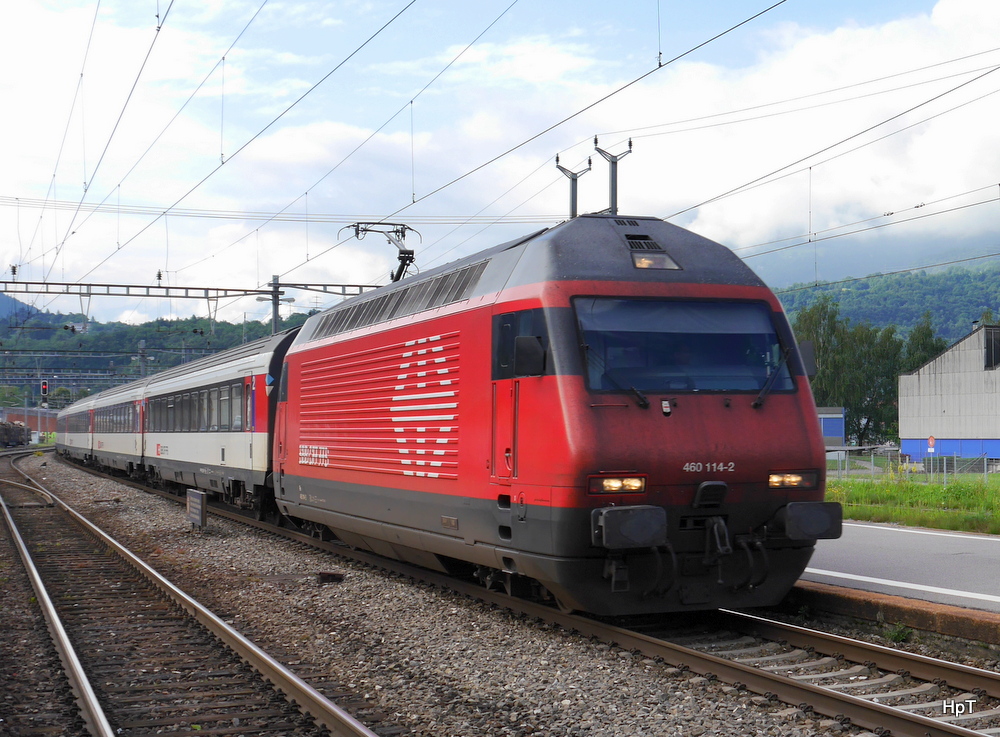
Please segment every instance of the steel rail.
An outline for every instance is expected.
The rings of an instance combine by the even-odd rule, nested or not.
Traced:
[[[576,614],[563,613],[546,605],[510,597],[503,593],[485,589],[477,583],[471,583],[362,551],[346,549],[341,545],[321,541],[304,533],[273,527],[228,510],[210,507],[210,511],[219,516],[251,525],[389,571],[412,578],[542,620],[650,657],[656,657],[673,666],[742,686],[753,692],[794,705],[808,704],[815,712],[838,720],[849,719],[851,724],[884,734],[924,737],[971,737],[979,732],[870,701],[739,663]],[[966,667],[952,663],[959,672]],[[941,677],[941,672],[927,678]],[[827,635],[829,641],[836,637]]]
[[[54,606],[23,539],[4,500],[0,496],[0,505],[13,542],[27,573],[51,637],[88,730],[93,737],[117,737],[110,725]],[[40,493],[38,489],[0,479],[0,483],[9,484]]]
[[[344,710],[333,703],[316,690],[210,611],[188,595],[127,549],[70,507],[56,495],[47,490],[53,501],[88,532],[137,569],[143,576],[236,653],[317,722],[338,737],[379,737]],[[16,469],[27,479],[34,483],[38,483],[22,470]]]
[[[740,629],[758,634],[763,638],[775,640],[784,640],[797,647],[810,647],[824,654],[839,654],[854,662],[863,662],[876,659],[880,669],[899,673],[905,671],[917,679],[930,681],[943,679],[949,686],[970,692],[982,691],[994,698],[1000,698],[1000,673],[942,660],[877,644],[860,641],[786,623],[773,621],[751,614],[728,610],[719,610],[724,614],[737,619]]]
[[[239,513],[211,505],[208,510],[214,515],[235,521],[360,562],[511,610],[650,657],[658,658],[670,665],[745,688],[753,692],[794,705],[808,705],[817,713],[864,728],[876,733],[920,737],[972,737],[981,733],[963,727],[877,703],[732,661],[580,615],[561,612],[547,605],[511,597],[503,593],[485,589],[480,585],[341,545],[322,541],[311,535],[261,522]],[[183,498],[108,475],[109,479],[183,503]],[[842,655],[848,648],[848,639],[825,634],[828,643],[837,639]],[[968,667],[950,663],[955,668],[951,673],[959,673]],[[931,674],[925,669],[927,679],[941,678],[943,673]],[[902,652],[885,648],[900,657]],[[811,631],[802,628],[801,636]],[[767,620],[760,619],[761,629]],[[956,680],[949,685],[960,685]]]

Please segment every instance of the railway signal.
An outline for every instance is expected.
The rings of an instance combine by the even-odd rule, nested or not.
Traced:
[[[48,380],[42,379],[40,386],[40,394],[44,397],[48,395]]]

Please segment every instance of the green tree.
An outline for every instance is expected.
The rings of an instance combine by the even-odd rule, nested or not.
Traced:
[[[817,374],[811,384],[817,404],[821,406],[843,406],[846,411],[846,430],[848,437],[860,444],[882,442],[897,437],[898,418],[896,405],[898,394],[898,375],[903,364],[903,343],[893,326],[879,329],[867,324],[851,325],[850,319],[840,319],[838,307],[827,294],[811,306],[797,313],[794,326],[799,340],[811,340],[816,348]]]
[[[946,339],[936,336],[932,324],[931,312],[927,311],[911,331],[906,342],[902,367],[902,371],[906,373],[914,371],[942,353],[948,346]]]

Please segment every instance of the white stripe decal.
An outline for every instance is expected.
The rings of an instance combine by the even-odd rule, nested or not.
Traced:
[[[389,412],[401,412],[443,409],[453,409],[457,408],[457,403],[444,403],[440,404],[417,405],[402,407],[391,407]]]
[[[400,395],[392,397],[392,401],[404,401],[424,399],[434,398],[451,397],[456,396],[456,391],[446,391],[442,392],[432,392],[417,394]]]

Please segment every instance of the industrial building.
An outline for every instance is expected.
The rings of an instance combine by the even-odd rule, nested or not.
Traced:
[[[900,450],[914,461],[936,457],[979,458],[1000,459],[1000,326],[980,326],[941,354],[913,372],[899,376],[899,420]]]

